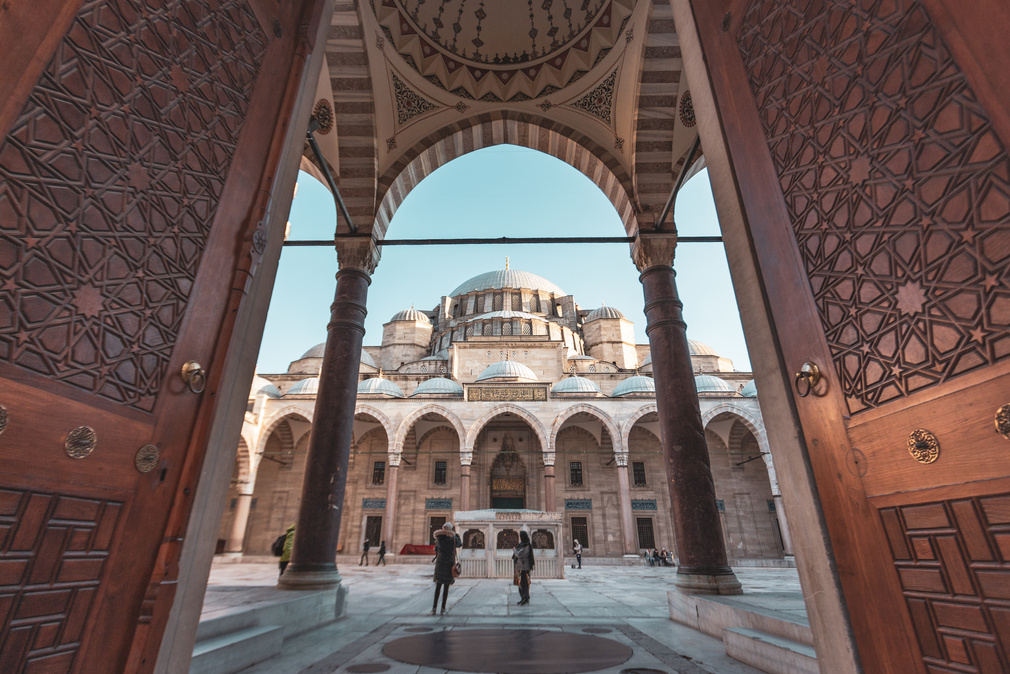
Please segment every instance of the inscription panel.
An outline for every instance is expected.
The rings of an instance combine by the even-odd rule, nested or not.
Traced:
[[[538,402],[547,400],[547,387],[468,387],[467,392],[467,400],[471,402],[479,402],[483,401],[494,402],[502,401],[519,402]]]
[[[737,39],[829,347],[851,413],[872,408],[968,371],[1006,359],[1010,349],[1010,157],[919,0],[836,4],[826,11],[821,4],[801,1],[755,0],[750,3]]]
[[[33,665],[48,671],[70,671],[77,654],[90,609],[97,594],[102,572],[123,506],[121,502],[78,498],[24,491],[0,490],[0,672],[34,671]]]
[[[889,542],[892,556],[926,664],[930,671],[987,672],[1010,671],[1010,547],[1010,517],[1010,493],[879,509],[879,513]]]
[[[246,0],[148,2],[89,0],[83,6],[0,148],[0,360],[146,412],[152,410],[180,329],[267,42]]]

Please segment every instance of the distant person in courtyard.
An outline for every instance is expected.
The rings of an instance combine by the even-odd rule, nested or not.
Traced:
[[[453,525],[447,521],[441,529],[434,532],[435,546],[435,567],[434,574],[435,590],[431,615],[435,615],[440,593],[442,592],[441,614],[445,615],[449,586],[455,581],[452,572],[456,557],[456,542],[459,538],[454,533]]]
[[[290,525],[286,531],[282,554],[279,561],[279,577],[282,576],[290,560],[293,547],[293,541],[294,537],[295,525]]]
[[[366,538],[363,543],[362,548],[362,555],[358,565],[363,565],[367,566],[369,564],[368,559],[368,553],[370,549],[370,541]]]
[[[380,544],[378,551],[378,558],[376,564],[377,567],[380,563],[385,566],[386,564],[385,558],[386,550],[386,545],[384,539]]]
[[[527,605],[530,601],[530,574],[534,567],[534,560],[533,549],[528,532],[524,530],[520,532],[520,544],[514,549],[513,558],[515,571],[519,573],[519,587],[520,599],[517,605]]]
[[[573,545],[573,550],[576,556],[578,566],[576,567],[580,570],[581,568],[582,546],[577,538],[575,539]]]
[[[644,552],[645,559],[649,566],[654,566],[655,562],[650,550],[646,549]]]

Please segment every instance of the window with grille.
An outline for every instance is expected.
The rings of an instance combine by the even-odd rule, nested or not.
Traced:
[[[522,335],[531,335],[532,331],[531,324],[529,323],[522,323]]]
[[[484,305],[485,299],[483,295],[481,295],[476,297],[476,313],[484,313]]]
[[[380,485],[384,484],[385,462],[381,461],[377,461],[373,463],[372,485]]]
[[[595,364],[591,364],[588,369],[589,372],[594,373],[596,372],[596,368]]]
[[[434,474],[434,485],[445,485],[447,481],[447,461],[435,461]]]
[[[493,333],[493,328],[492,323],[489,322],[484,324],[483,329],[483,336],[491,336]]]
[[[382,520],[382,516],[368,516],[366,520],[365,538],[370,542],[373,548],[377,548],[381,540]]]
[[[578,539],[584,550],[590,548],[590,543],[588,533],[588,517],[571,517],[571,532],[573,541]]]
[[[474,329],[472,325],[468,325],[466,328],[465,335],[468,338],[473,336]]]
[[[503,306],[503,296],[500,292],[493,295],[493,310],[498,311],[502,310]]]
[[[517,293],[512,295],[511,305],[513,311],[521,311],[522,307],[522,300],[520,294]]]
[[[427,365],[422,365],[420,369],[421,373],[427,373],[428,370]]]
[[[634,486],[646,486],[646,481],[645,462],[632,462],[633,470]]]
[[[638,538],[638,548],[652,549],[656,548],[652,518],[636,518]]]
[[[572,461],[570,464],[570,482],[571,486],[583,486],[583,476],[582,461]]]
[[[511,322],[503,322],[502,327],[502,335],[512,335],[512,326]]]
[[[531,311],[535,313],[539,313],[541,311],[540,304],[539,296],[534,294],[531,298]]]

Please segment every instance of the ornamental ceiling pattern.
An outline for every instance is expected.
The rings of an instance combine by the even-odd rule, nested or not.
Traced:
[[[737,38],[829,346],[851,412],[872,408],[958,375],[1010,357],[1010,157],[919,0],[839,6],[831,12],[822,12],[816,3],[756,0],[751,3]]]
[[[634,8],[634,0],[453,0],[372,0],[372,7],[386,37],[411,68],[440,88],[462,98],[491,102],[528,100],[553,93],[578,80],[597,64],[617,45]]]

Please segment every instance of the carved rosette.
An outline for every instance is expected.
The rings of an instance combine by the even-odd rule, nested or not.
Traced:
[[[141,473],[148,473],[157,466],[159,458],[159,451],[155,445],[147,444],[140,448],[135,455],[135,468]]]
[[[925,464],[933,463],[938,458],[940,450],[937,438],[931,432],[921,429],[917,429],[910,434],[907,441],[907,447],[910,454],[919,462]]]
[[[1010,404],[1006,404],[998,409],[995,416],[995,424],[997,432],[1002,435],[1005,439],[1010,440]],[[0,417],[0,432],[2,432],[2,427],[5,417]]]
[[[2,405],[0,405],[0,434],[2,434],[6,428],[8,424],[8,418],[9,420],[7,409]]]
[[[95,448],[97,441],[97,437],[95,432],[92,428],[85,426],[74,428],[66,437],[65,442],[65,450],[68,456],[75,459],[82,459],[88,456]]]

